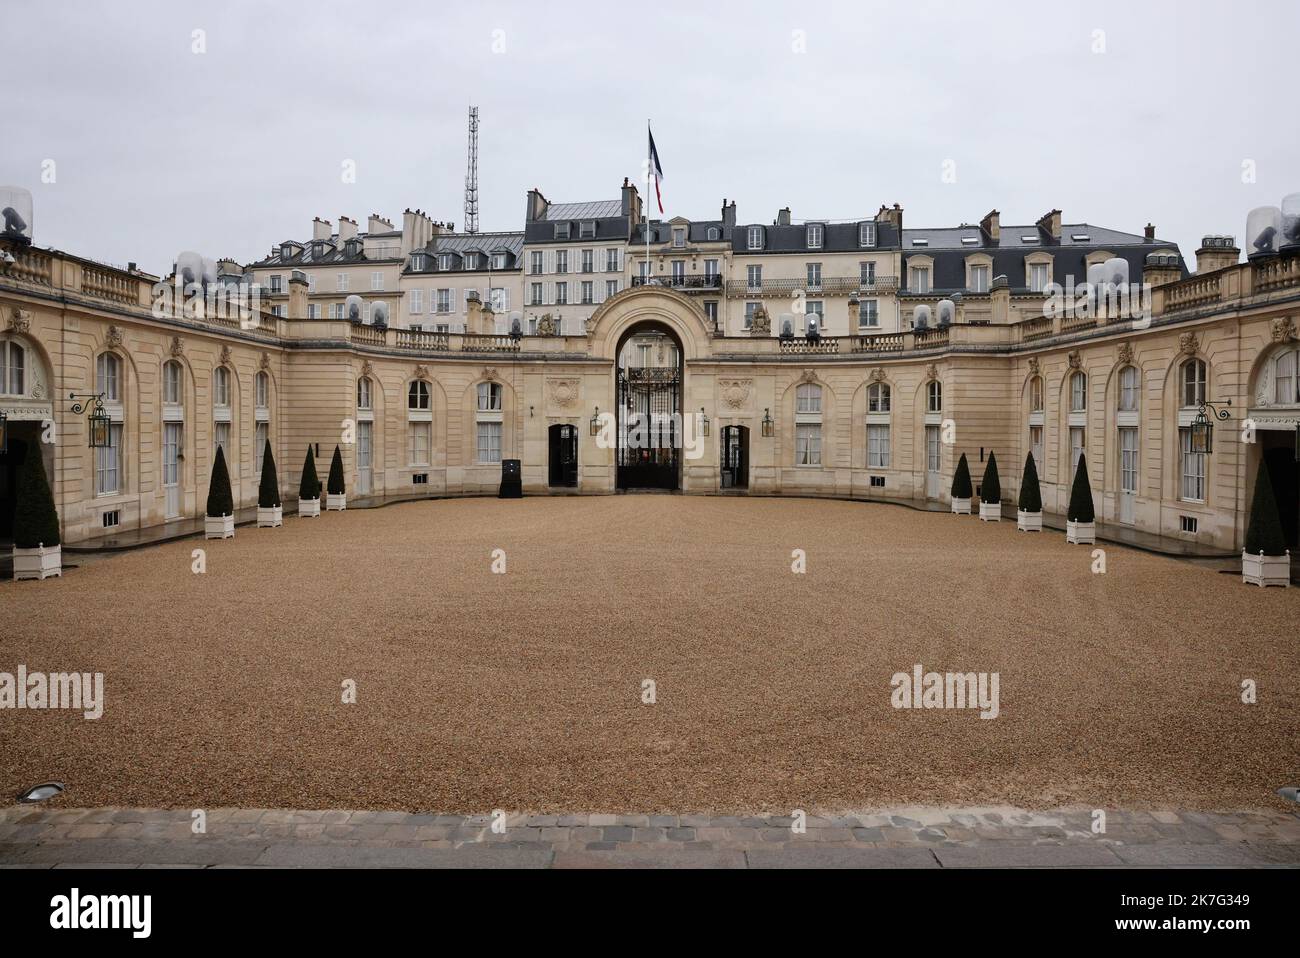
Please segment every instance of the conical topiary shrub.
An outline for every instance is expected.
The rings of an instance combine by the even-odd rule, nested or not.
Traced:
[[[1072,486],[1067,519],[1072,522],[1083,523],[1093,523],[1095,519],[1094,505],[1086,463],[1086,455],[1080,454]]]
[[[1242,559],[1243,565],[1243,581],[1263,586],[1272,585],[1290,586],[1290,558],[1268,466],[1262,461],[1258,468],[1254,494],[1251,505],[1250,518],[1246,534]]]
[[[34,446],[29,446],[17,478],[15,511],[13,526],[13,541],[15,549],[33,549],[54,547],[61,545],[58,515],[39,449]]]
[[[952,510],[953,514],[970,514],[970,501],[972,494],[972,485],[966,456],[964,452],[960,457],[954,475],[951,488]]]
[[[219,444],[211,475],[205,515],[209,517],[218,517],[233,516],[233,500],[228,472],[223,449]]]
[[[321,487],[316,471],[312,447],[309,445],[302,473],[299,490],[299,500],[306,500],[319,499]]]
[[[1019,492],[1018,507],[1021,512],[1030,513],[1041,513],[1042,506],[1040,485],[1033,454],[1027,454]]]
[[[1252,555],[1281,556],[1288,550],[1281,524],[1280,514],[1267,465],[1262,462],[1258,468],[1248,527],[1245,539],[1245,551]]]
[[[1000,480],[997,467],[995,454],[990,452],[981,484],[981,499],[984,504],[1000,504],[1001,498]]]
[[[269,509],[283,506],[279,489],[277,471],[269,438],[264,445],[262,468],[259,487],[259,496],[258,503],[260,508]]]
[[[327,489],[330,495],[345,495],[345,486],[343,465],[340,448],[337,444],[333,454],[329,473]]]

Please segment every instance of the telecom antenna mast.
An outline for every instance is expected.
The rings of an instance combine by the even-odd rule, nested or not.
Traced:
[[[478,233],[478,197],[477,174],[478,133],[479,125],[478,108],[470,105],[468,115],[468,168],[465,180],[465,198],[464,202],[465,224],[465,232],[471,234]]]

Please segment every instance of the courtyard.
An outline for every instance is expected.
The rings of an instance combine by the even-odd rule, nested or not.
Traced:
[[[663,496],[431,500],[287,521],[280,530],[241,527],[233,541],[186,540],[83,562],[60,580],[0,584],[0,672],[104,672],[105,705],[98,721],[70,711],[8,711],[0,721],[0,787],[7,796],[50,778],[69,785],[63,802],[74,806],[337,808],[447,813],[780,814],[913,805],[1223,809],[1287,807],[1273,792],[1300,776],[1294,717],[1300,704],[1300,650],[1295,635],[1300,593],[1252,588],[1209,568],[1105,544],[1107,572],[1094,573],[1092,548],[1067,546],[1061,533],[1017,534],[1014,525],[857,502]],[[1000,674],[999,715],[988,721],[971,709],[894,709],[890,676],[920,664],[925,671]],[[1242,703],[1242,681],[1254,680],[1258,701]],[[792,573],[792,550],[804,550],[806,573]],[[193,549],[206,550],[206,572],[193,572]],[[342,701],[346,681],[355,682],[356,703]]]

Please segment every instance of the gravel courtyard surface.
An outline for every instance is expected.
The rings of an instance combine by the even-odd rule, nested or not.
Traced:
[[[281,530],[240,528],[233,541],[182,541],[87,563],[58,580],[0,583],[0,672],[105,672],[106,708],[97,722],[67,711],[0,711],[0,792],[6,801],[23,787],[52,778],[69,784],[65,804],[183,807],[385,808],[441,812],[782,813],[911,804],[1198,808],[1281,807],[1275,788],[1300,782],[1300,591],[1247,587],[1231,575],[1111,546],[1106,575],[1093,574],[1091,548],[1067,546],[1061,533],[1018,534],[1013,526],[876,504],[804,500],[623,496],[422,502],[287,521]],[[894,709],[890,677],[921,663],[927,671],[1000,673],[1000,716],[982,721],[977,710]],[[791,550],[806,550],[807,574],[791,574]],[[357,681],[357,704],[340,703],[343,680]],[[206,548],[207,574],[190,571],[194,548]],[[1257,682],[1258,703],[1241,703],[1242,680]],[[493,549],[506,550],[507,573],[492,574]],[[642,704],[643,679],[655,680],[657,704]]]

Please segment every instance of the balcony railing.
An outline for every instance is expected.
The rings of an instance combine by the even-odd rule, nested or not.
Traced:
[[[822,279],[820,283],[812,284],[800,279],[780,279],[766,280],[759,284],[752,284],[747,280],[728,280],[727,285],[727,295],[758,297],[789,295],[802,291],[806,296],[845,295],[873,296],[894,294],[897,290],[897,278],[877,276],[872,283],[863,283],[859,277],[834,277]]]
[[[722,278],[720,274],[709,275],[691,275],[678,277],[668,276],[653,276],[648,278],[635,275],[632,279],[632,287],[645,286],[657,286],[687,291],[711,291],[720,292],[723,287]]]
[[[461,351],[486,352],[518,352],[520,348],[520,340],[507,335],[471,335],[467,334],[461,336]]]
[[[449,334],[441,332],[425,331],[395,330],[395,346],[399,349],[437,351],[447,351],[449,347]]]
[[[805,338],[799,338],[784,340],[778,340],[780,353],[785,354],[835,354],[839,352],[839,338],[831,337],[824,337],[812,343]]]

